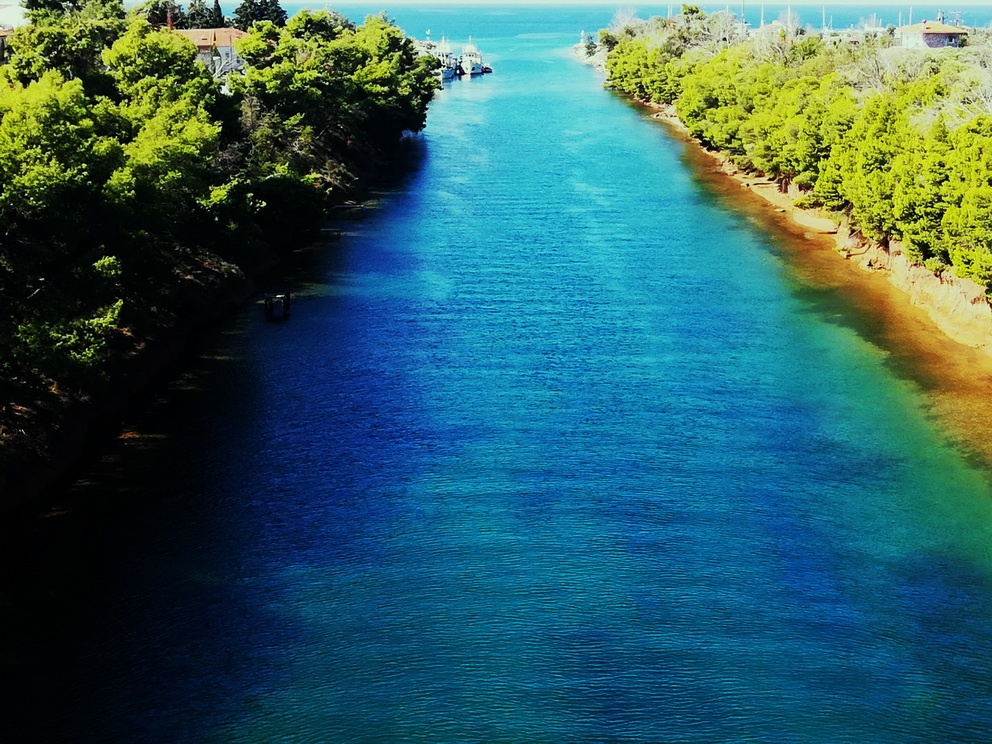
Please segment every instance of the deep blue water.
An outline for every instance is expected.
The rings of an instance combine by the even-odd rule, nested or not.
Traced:
[[[934,421],[924,392],[890,363],[890,353],[858,329],[871,324],[838,293],[802,283],[777,241],[697,179],[680,144],[641,111],[603,91],[597,73],[574,62],[568,50],[588,11],[553,16],[506,10],[450,15],[450,36],[473,32],[496,74],[451,84],[432,106],[428,130],[411,142],[408,167],[365,221],[347,222],[342,240],[301,258],[293,316],[285,323],[265,323],[258,305],[245,309],[178,381],[125,423],[143,435],[125,439],[81,482],[58,496],[58,507],[7,540],[0,583],[0,660],[7,681],[0,740],[15,742],[595,742],[985,742],[992,723],[992,505],[988,474],[953,447]]]

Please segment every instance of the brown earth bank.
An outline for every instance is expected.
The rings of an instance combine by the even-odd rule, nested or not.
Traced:
[[[669,107],[646,104],[670,135],[689,144],[682,157],[699,179],[729,204],[774,237],[791,272],[807,285],[839,292],[863,320],[857,331],[886,353],[886,364],[901,378],[911,380],[926,395],[927,411],[954,444],[988,468],[992,466],[992,311],[983,286],[947,273],[937,276],[924,267],[910,262],[897,242],[885,247],[868,241],[816,211],[797,208],[792,204],[797,192],[783,192],[775,181],[737,170],[722,154],[707,151],[689,136],[686,128]]]
[[[736,169],[726,155],[699,148],[712,158],[721,170],[741,185],[787,215],[797,225],[817,233],[834,235],[838,253],[865,269],[881,272],[897,287],[906,293],[911,303],[923,309],[942,332],[961,344],[980,350],[992,359],[992,309],[984,287],[969,279],[958,277],[949,271],[936,275],[925,267],[910,261],[900,243],[891,240],[887,246],[865,239],[845,222],[838,222],[816,210],[798,208],[793,203],[801,194],[795,186],[783,190],[778,182]],[[653,115],[676,130],[683,138],[691,140],[685,127],[669,106],[645,104],[658,112]]]

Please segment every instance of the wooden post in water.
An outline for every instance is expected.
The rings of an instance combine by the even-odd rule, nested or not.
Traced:
[[[278,317],[279,320],[287,320],[291,306],[291,294],[288,289],[281,293],[267,292],[264,297],[263,302],[265,315],[267,319],[272,320],[276,319],[275,309],[277,304],[281,307],[281,313]]]

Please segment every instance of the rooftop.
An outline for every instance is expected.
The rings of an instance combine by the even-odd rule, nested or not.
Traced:
[[[173,29],[175,33],[182,35],[189,39],[199,48],[232,47],[237,39],[243,38],[247,33],[235,28],[217,28],[215,29]]]
[[[902,27],[898,29],[899,33],[905,34],[924,33],[951,34],[964,35],[968,33],[967,29],[957,26],[952,26],[941,22],[924,20],[920,23]]]

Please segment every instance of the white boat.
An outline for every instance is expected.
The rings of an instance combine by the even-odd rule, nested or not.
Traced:
[[[440,66],[437,72],[438,77],[443,81],[450,80],[454,78],[458,72],[459,62],[454,56],[448,43],[443,36],[440,43],[435,42],[428,37],[426,40],[417,42],[417,47],[420,54],[434,57],[440,62]]]
[[[470,75],[479,75],[491,70],[484,65],[481,53],[473,43],[470,36],[468,42],[463,46],[460,61],[460,65],[464,74]]]
[[[456,76],[459,62],[452,53],[450,45],[443,35],[441,41],[438,45],[435,55],[441,63],[440,71],[442,75],[442,80],[450,80]]]

